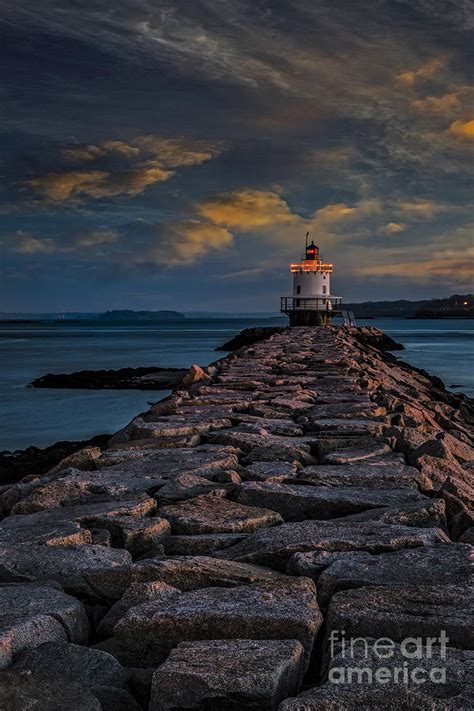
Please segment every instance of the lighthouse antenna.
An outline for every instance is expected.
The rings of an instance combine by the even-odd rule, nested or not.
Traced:
[[[309,231],[306,232],[305,241],[305,252],[308,246]]]

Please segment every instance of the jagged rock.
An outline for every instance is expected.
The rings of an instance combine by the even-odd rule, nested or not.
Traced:
[[[387,444],[381,443],[365,444],[361,443],[360,449],[355,441],[354,446],[350,445],[346,447],[342,441],[339,447],[339,442],[328,439],[324,440],[319,440],[317,443],[318,456],[321,456],[321,462],[325,464],[349,464],[353,462],[357,462],[375,457],[378,457],[391,451]]]
[[[166,555],[206,555],[232,546],[245,539],[247,534],[204,534],[200,535],[183,535],[169,536],[164,543],[164,547]]]
[[[134,557],[154,551],[166,538],[170,532],[170,525],[166,519],[158,517],[147,517],[96,515],[83,518],[81,524],[93,529],[106,529],[111,535],[111,542],[114,547],[124,548]]]
[[[385,637],[397,642],[414,637],[439,637],[443,629],[449,641],[448,645],[462,649],[472,649],[474,641],[474,604],[472,587],[453,584],[441,585],[408,585],[401,584],[392,586],[369,586],[337,593],[332,598],[328,609],[325,648],[327,654],[331,630],[345,630],[346,638],[355,637]]]
[[[48,471],[50,475],[67,468],[71,467],[82,470],[93,470],[95,467],[95,462],[101,455],[101,449],[98,447],[84,447],[66,457]]]
[[[131,556],[127,551],[113,549],[98,545],[51,546],[34,544],[23,544],[15,547],[0,548],[0,582],[54,581],[63,586],[66,591],[76,595],[89,597],[92,592],[85,578],[86,574],[96,569],[101,570],[122,566],[131,562]]]
[[[396,489],[378,489],[372,488],[309,486],[284,484],[269,482],[244,482],[238,488],[235,497],[238,503],[246,505],[263,507],[278,512],[285,521],[300,521],[308,519],[317,519],[324,520],[348,515],[375,508],[394,506],[405,503],[414,503],[423,502],[423,496],[410,488]]]
[[[0,673],[0,708],[10,711],[25,711],[31,708],[40,711],[93,711],[104,711],[102,704],[92,692],[60,675],[53,676],[8,670]]]
[[[92,589],[103,598],[112,599],[118,599],[132,583],[141,583],[159,581],[186,591],[213,586],[230,587],[250,583],[275,579],[279,577],[275,572],[258,566],[245,564],[203,556],[179,556],[181,557],[146,559],[130,566],[108,570],[99,570],[88,575],[87,579]]]
[[[282,519],[279,514],[269,510],[247,506],[243,506],[214,496],[200,496],[176,505],[163,506],[160,510],[160,514],[170,522],[172,533],[188,535],[211,533],[235,533],[252,531],[259,527],[270,526],[281,523]]]
[[[180,384],[180,388],[189,388],[197,383],[209,383],[213,381],[209,374],[204,371],[199,365],[193,364],[189,369],[183,378]]]
[[[15,665],[14,669],[45,675],[56,674],[78,683],[87,688],[92,688],[98,686],[108,686],[126,688],[128,673],[114,657],[104,652],[65,642],[48,642],[26,652]]]
[[[228,470],[235,470],[238,464],[237,450],[232,447],[211,445],[199,446],[201,447],[164,450],[157,453],[152,450],[136,448],[128,449],[121,448],[104,452],[101,458],[95,463],[99,467],[109,467],[113,465],[127,464],[132,472],[138,469],[138,473],[146,475],[159,475],[166,479],[171,479],[182,473],[191,473],[203,475]]]
[[[231,426],[230,420],[225,418],[211,418],[200,415],[194,417],[189,415],[185,416],[171,415],[166,417],[155,418],[149,421],[146,420],[142,417],[136,418],[130,436],[131,440],[139,440],[151,438],[174,437],[184,437],[203,434],[213,430],[217,430]]]
[[[52,584],[2,584],[0,588],[0,668],[2,669],[10,665],[20,653],[38,646],[46,642],[70,640],[79,644],[86,644],[89,633],[89,625],[84,607],[78,600],[64,593],[59,587]]]
[[[287,445],[281,446],[277,444],[271,444],[263,446],[255,446],[250,451],[243,459],[243,464],[246,466],[261,462],[296,462],[300,464],[307,465],[315,464],[318,461],[307,451],[307,447],[291,445]]]
[[[470,445],[463,442],[459,439],[446,432],[441,432],[433,439],[426,441],[410,454],[409,461],[415,463],[423,456],[426,455],[442,458],[449,459],[453,458],[462,463],[474,461],[474,450]]]
[[[233,446],[238,448],[247,454],[246,462],[250,463],[263,460],[270,461],[282,460],[291,462],[295,460],[309,464],[313,462],[310,451],[310,445],[302,438],[295,438],[272,435],[265,431],[259,434],[247,431],[242,427],[229,429],[208,434],[206,438],[210,442]],[[255,457],[258,451],[258,458]]]
[[[424,476],[430,479],[434,489],[439,490],[447,478],[452,477],[462,479],[466,476],[467,472],[459,463],[451,459],[442,459],[428,455],[423,455],[418,457],[417,464]]]
[[[389,524],[396,525],[419,527],[438,527],[447,532],[445,509],[445,501],[442,499],[432,499],[424,497],[418,501],[413,503],[400,503],[399,505],[367,510],[361,513],[351,515],[344,518],[347,523],[377,521]]]
[[[90,531],[81,527],[77,521],[51,517],[45,520],[38,520],[35,515],[31,516],[11,516],[4,519],[0,525],[0,550],[18,546],[24,543],[62,546],[67,545],[92,543],[92,539]]]
[[[182,474],[177,477],[163,486],[157,493],[159,500],[165,502],[181,501],[205,494],[211,493],[218,496],[224,497],[235,488],[232,484],[223,486],[222,484],[212,482],[201,476],[190,474]]]
[[[420,585],[425,584],[448,585],[452,584],[469,586],[473,580],[472,553],[470,546],[459,544],[448,543],[441,545],[420,547],[412,549],[397,550],[376,555],[361,551],[343,552],[315,552],[295,553],[290,560],[288,568],[291,573],[313,578],[318,581],[318,598],[321,604],[326,604],[330,597],[341,590],[369,585],[384,585],[391,586],[402,584]]]
[[[178,645],[154,674],[149,711],[163,711],[184,708],[190,709],[217,708],[232,710],[249,709],[276,710],[279,702],[299,688],[303,667],[303,648],[299,642],[292,640],[214,640],[210,641],[184,642]]]
[[[239,467],[239,472],[240,476],[243,481],[263,481],[282,482],[286,479],[296,478],[298,470],[297,464],[287,461],[277,461],[273,462],[265,461],[250,464],[244,467]]]
[[[156,581],[133,583],[129,585],[118,602],[114,604],[101,621],[98,627],[98,633],[104,637],[112,636],[114,627],[117,623],[126,613],[131,608],[146,602],[155,601],[166,602],[171,600],[181,593],[177,588],[157,580]]]
[[[342,402],[337,402],[329,404],[316,404],[303,416],[299,417],[297,421],[307,427],[311,427],[312,420],[319,420],[323,418],[369,417],[383,415],[385,411],[385,409],[372,402],[366,395],[363,400],[359,400]],[[319,403],[319,397],[317,402]]]
[[[375,420],[368,418],[348,418],[331,418],[315,419],[311,420],[311,431],[318,433],[337,433],[337,435],[350,436],[378,435],[382,433],[384,425],[383,421],[379,420]]]
[[[249,432],[254,432],[258,434],[262,429],[271,434],[285,436],[299,436],[303,435],[303,429],[292,420],[284,417],[274,418],[265,418],[247,414],[232,414],[230,418],[233,424],[240,424],[243,428],[245,426]]]
[[[297,552],[320,551],[366,551],[370,553],[378,553],[405,548],[430,545],[447,539],[438,529],[419,529],[401,526],[393,526],[377,522],[348,524],[343,521],[307,521],[295,523],[286,523],[274,528],[261,530],[249,535],[245,540],[228,549],[214,553],[216,557],[237,561],[263,565],[284,571],[292,555]]]
[[[182,594],[169,603],[149,603],[132,608],[114,628],[114,638],[136,658],[136,666],[149,666],[161,662],[171,649],[181,642],[203,639],[284,639],[299,640],[305,649],[305,665],[307,665],[315,636],[322,622],[322,617],[316,602],[316,593],[313,581],[301,578],[282,578],[274,581],[231,588],[210,588]]]
[[[417,469],[398,462],[382,464],[373,464],[370,459],[357,464],[341,465],[325,465],[311,466],[300,469],[293,478],[299,483],[317,486],[356,487],[372,487],[381,489],[394,488],[399,488],[405,485],[419,488],[423,490],[428,490],[432,488],[431,480]]]

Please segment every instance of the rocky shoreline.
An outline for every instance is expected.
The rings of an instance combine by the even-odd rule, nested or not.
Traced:
[[[470,708],[472,696],[474,607],[470,561],[472,546],[474,455],[472,444],[473,401],[448,391],[440,380],[400,361],[383,349],[390,345],[378,329],[290,328],[243,347],[204,369],[194,365],[170,397],[152,406],[111,439],[107,448],[86,446],[40,476],[33,472],[18,483],[0,487],[0,607],[0,708],[81,711],[154,711],[186,709],[278,709],[282,711],[348,711],[356,708],[441,710]],[[406,638],[442,638],[447,635],[447,653],[432,641],[432,653],[421,658],[407,654]],[[354,638],[366,638],[367,649],[349,655],[341,642]],[[352,667],[362,671],[359,683],[350,683],[344,673]],[[390,643],[390,656],[379,657],[376,639]],[[426,683],[417,683],[412,673],[425,666]],[[397,667],[405,670],[408,683],[393,680]],[[437,683],[435,670],[445,669],[446,683]]]

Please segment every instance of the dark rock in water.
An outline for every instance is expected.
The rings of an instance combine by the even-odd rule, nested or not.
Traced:
[[[284,327],[256,327],[244,329],[238,334],[231,339],[215,349],[217,351],[234,351],[244,346],[250,345],[266,339],[275,334],[282,333],[286,330]]]
[[[0,453],[0,484],[13,484],[19,481],[24,477],[30,475],[40,476],[48,472],[60,462],[75,453],[86,448],[106,448],[111,435],[105,434],[95,436],[89,440],[81,441],[61,441],[43,449],[31,446],[24,450],[12,453],[6,452]]]
[[[187,373],[187,369],[174,368],[142,367],[140,368],[124,368],[113,370],[84,370],[66,374],[48,374],[34,380],[30,386],[36,388],[102,389],[128,389],[151,390],[163,390],[175,388]]]
[[[303,648],[297,640],[213,640],[209,641],[183,642],[174,649],[166,661],[154,674],[149,711],[171,711],[178,708],[195,709],[250,709],[275,710],[280,701],[299,688],[303,667]]]

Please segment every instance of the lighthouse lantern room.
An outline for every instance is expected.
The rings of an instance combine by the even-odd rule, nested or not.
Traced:
[[[306,240],[305,251],[299,263],[290,264],[290,269],[293,276],[293,295],[281,297],[281,312],[289,316],[291,326],[328,325],[333,315],[341,312],[342,299],[331,295],[330,288],[330,278],[333,271],[333,265],[324,262],[318,246],[312,242],[308,244],[309,233],[306,233]]]

